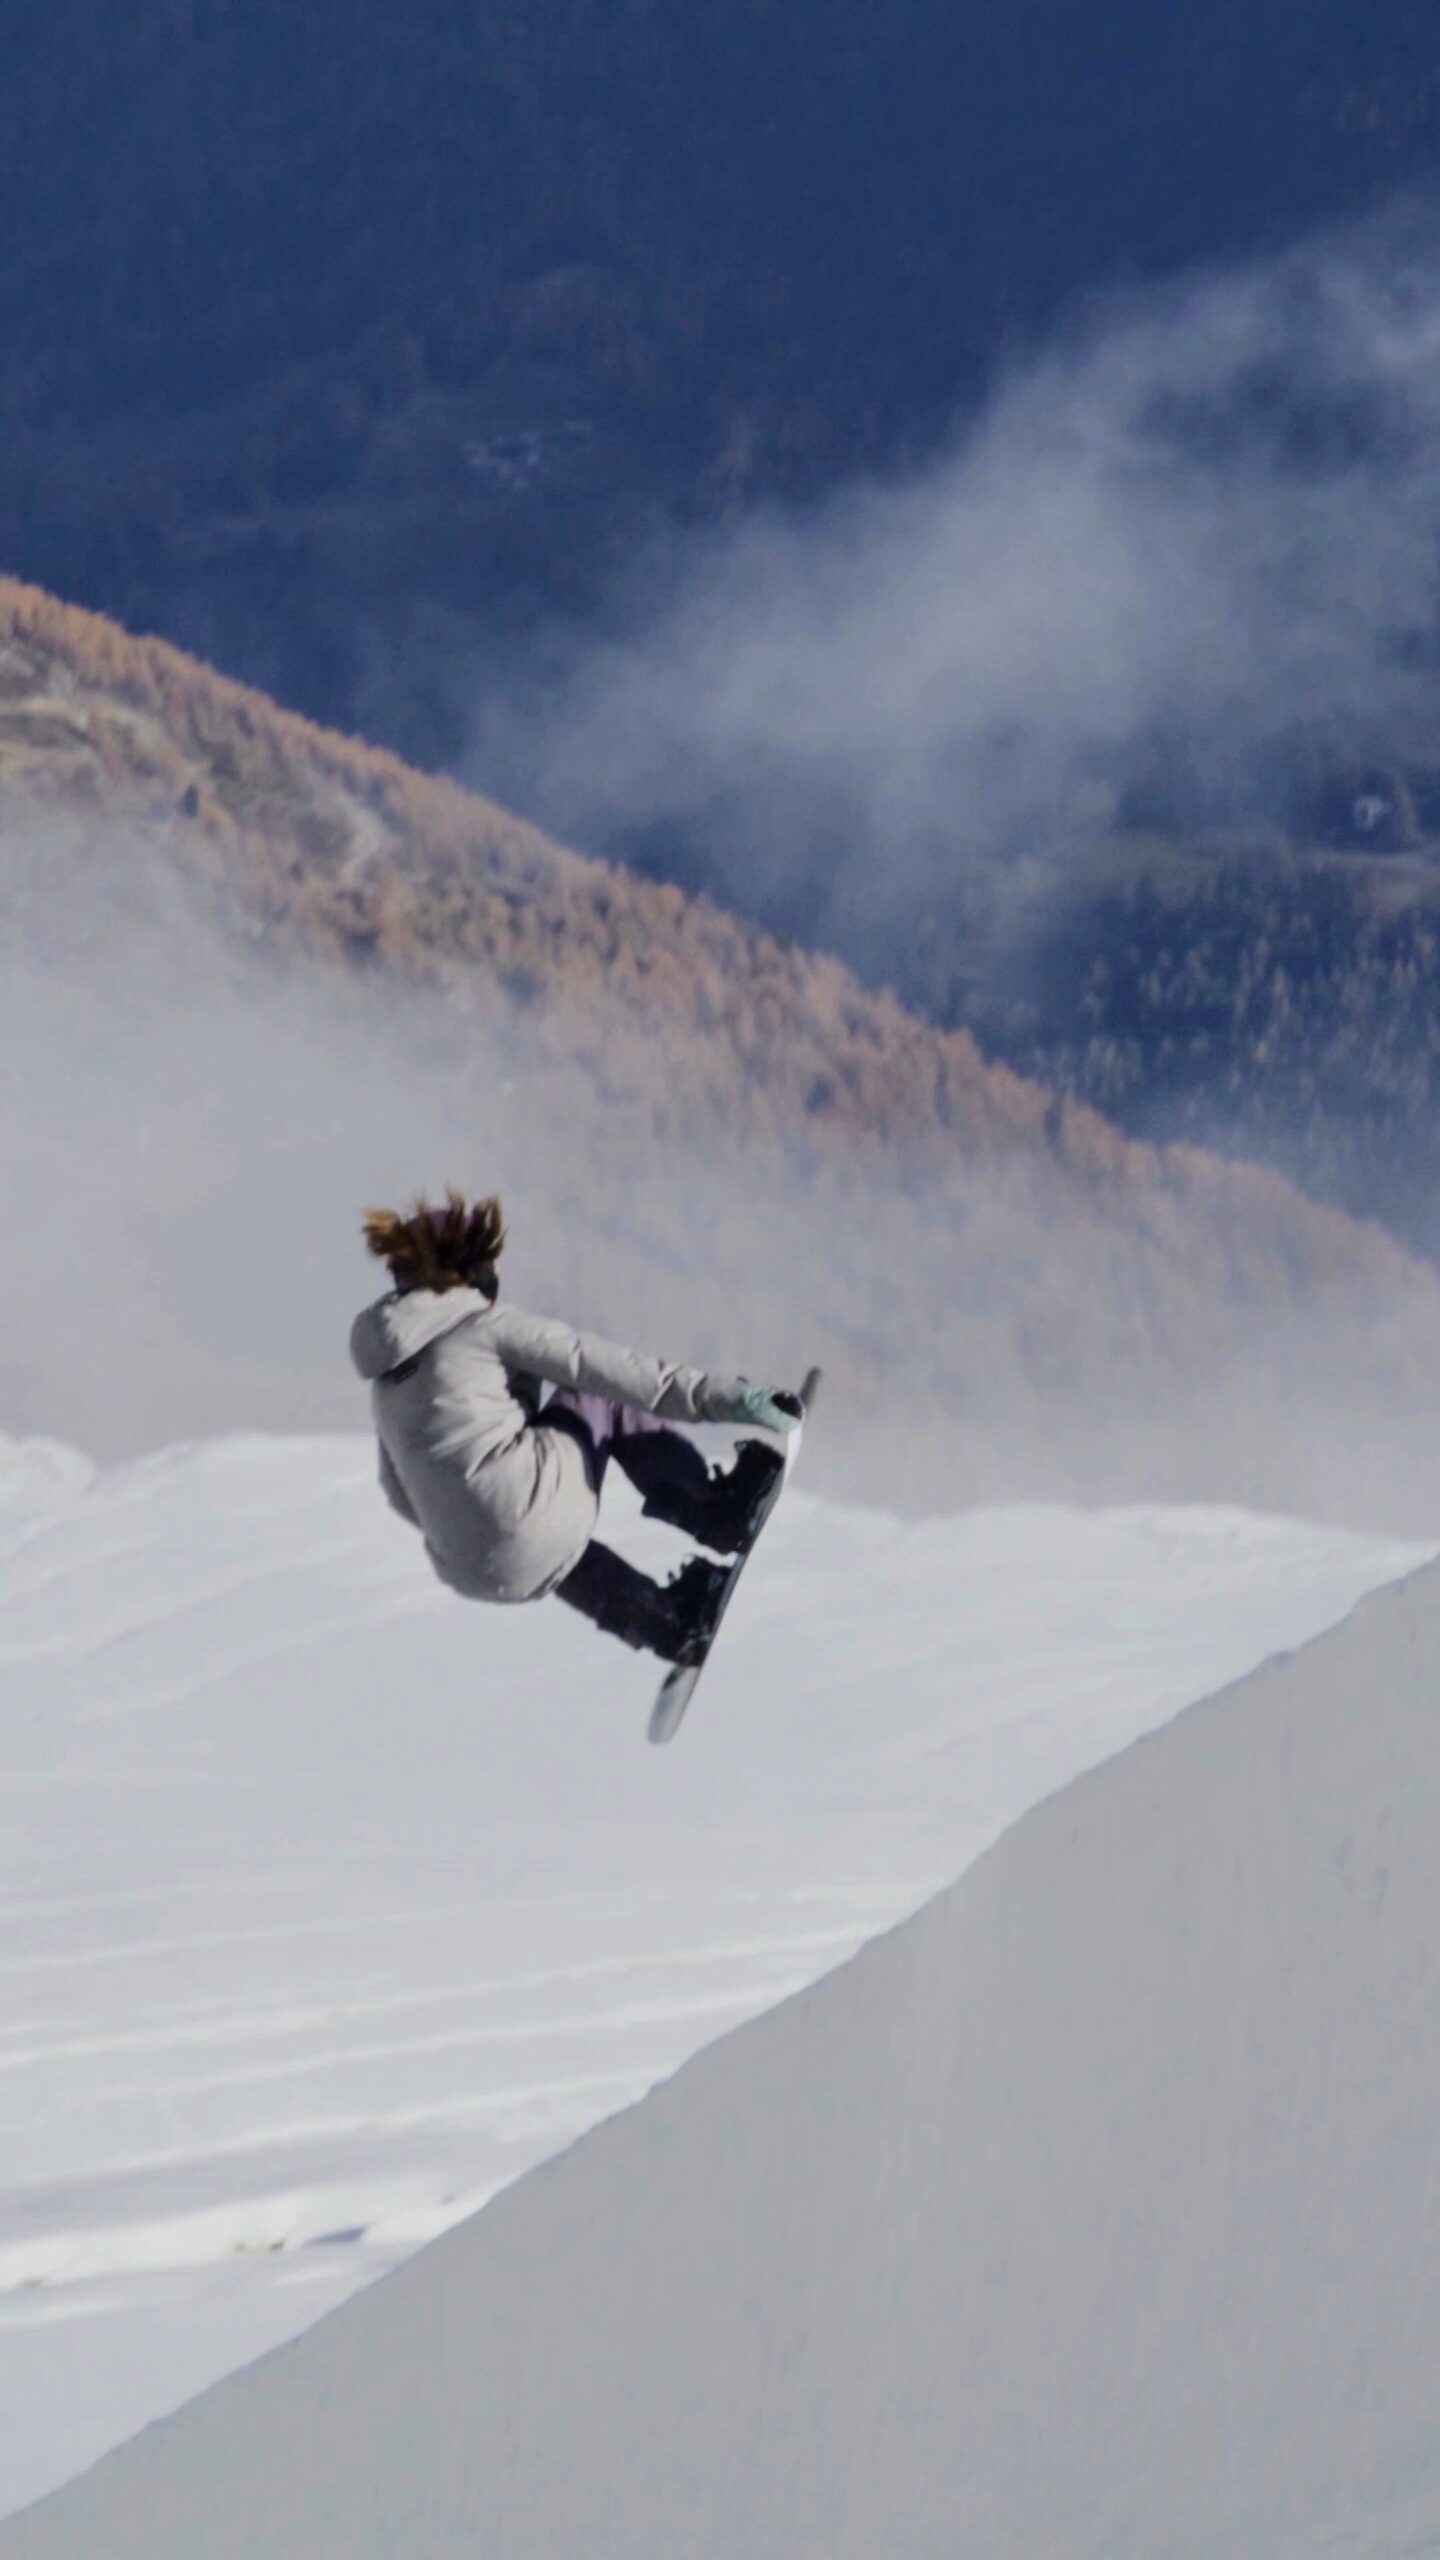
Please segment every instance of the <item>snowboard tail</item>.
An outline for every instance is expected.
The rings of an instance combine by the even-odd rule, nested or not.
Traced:
[[[744,1570],[778,1502],[798,1456],[804,1430],[820,1384],[820,1370],[810,1370],[798,1395],[802,1418],[799,1427],[787,1435],[782,1449],[776,1449],[774,1480],[760,1497],[748,1542],[731,1564],[717,1599],[706,1636],[690,1662],[670,1668],[662,1684],[648,1723],[648,1740],[655,1745],[668,1743],[678,1730],[717,1639],[719,1630]]]

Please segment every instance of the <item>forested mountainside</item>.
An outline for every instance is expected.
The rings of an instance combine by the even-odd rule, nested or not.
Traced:
[[[1165,1165],[1151,1148],[1126,1144],[1091,1110],[1059,1115],[1043,1088],[983,1062],[968,1033],[938,1030],[831,959],[805,953],[733,920],[707,901],[565,850],[493,803],[297,717],[174,650],[8,580],[0,580],[0,781],[10,794],[158,832],[223,913],[245,922],[250,938],[487,997],[565,1043],[603,1034],[595,1063],[611,1079],[635,1080],[659,1136],[687,1117],[708,1137],[766,1138],[811,1158],[877,1140],[939,1175],[948,1152],[974,1165],[1028,1154],[1144,1192],[1163,1172],[1166,1189],[1253,1198],[1317,1235],[1346,1232],[1269,1182],[1180,1149]]]
[[[709,7],[696,0],[531,0],[504,12],[440,1],[312,0],[300,19],[280,0],[58,0],[9,27],[0,104],[0,557],[10,569],[182,638],[321,715],[353,720],[364,645],[357,632],[425,604],[459,606],[498,633],[539,606],[585,605],[648,521],[714,511],[769,491],[805,492],[925,449],[993,366],[1087,292],[1272,244],[1434,169],[1440,147],[1440,38],[1425,0],[1215,0],[1205,11],[1120,9],[1113,0],[901,0]],[[399,741],[439,761],[449,748],[437,704],[384,696]]]
[[[0,786],[114,829],[129,823],[156,836],[250,941],[461,992],[565,1048],[593,1042],[596,1071],[643,1109],[651,1132],[841,1155],[860,1139],[921,1150],[916,1163],[957,1144],[974,1159],[1048,1146],[1045,1093],[1004,1071],[986,1071],[968,1034],[941,1034],[885,997],[867,993],[844,967],[756,933],[700,899],[564,850],[493,803],[290,714],[158,641],[135,641],[107,621],[0,579]],[[1132,1179],[1150,1164],[1089,1113],[1078,1113],[1065,1143]]]
[[[406,1038],[411,1059],[446,1040],[472,1060],[462,1177],[490,1171],[520,1190],[553,1303],[633,1323],[642,1271],[658,1334],[720,1356],[743,1315],[760,1357],[822,1356],[834,1374],[837,1418],[869,1494],[1178,1487],[1324,1505],[1370,1469],[1374,1516],[1401,1518],[1419,1477],[1394,1461],[1392,1433],[1433,1439],[1440,1403],[1440,1282],[1379,1232],[1309,1203],[1279,1179],[1185,1147],[1154,1149],[981,1057],[968,1034],[938,1030],[829,960],[788,947],[675,890],[568,852],[488,802],[303,721],[187,658],[14,583],[0,583],[0,897],[16,988],[38,992],[40,1027],[59,1019],[46,988],[69,940],[89,941],[95,969],[79,1028],[110,1011],[129,1037],[149,1006],[174,1014],[189,950],[152,883],[156,864],[247,965],[349,992],[364,1039],[352,1101],[332,1127],[345,1145],[372,1120],[396,1065],[385,1043],[396,998],[421,1007]],[[126,1104],[110,1186],[166,1185],[167,1165]],[[254,1226],[280,1208],[231,1200],[238,1175],[207,1148],[202,1217]],[[885,1414],[885,1447],[904,1446],[903,1486],[860,1466],[865,1421]],[[301,1116],[258,1049],[245,1112]],[[204,1087],[203,1041],[166,1071]],[[330,1161],[305,1157],[302,1192],[331,1179]],[[149,1219],[185,1231],[190,1211],[167,1200]],[[137,955],[136,914],[145,915],[158,966]],[[89,1177],[66,1178],[67,1234]],[[55,1263],[35,1224],[36,1287]],[[409,1147],[430,1143],[412,1098]],[[65,1334],[61,1374],[73,1385],[74,1331]],[[78,1162],[97,1125],[85,1101]],[[897,1444],[897,1398],[911,1418]]]
[[[1384,1223],[1417,1250],[1440,1260],[1440,845],[1368,854],[1333,847],[1125,838],[1091,850],[995,932],[933,929],[895,971],[905,997],[938,1022],[972,1027],[985,1050],[1148,1139],[1187,1139],[1281,1171],[1311,1195]]]

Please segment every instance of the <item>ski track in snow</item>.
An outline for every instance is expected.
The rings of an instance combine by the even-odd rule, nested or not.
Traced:
[[[448,1598],[380,1503],[367,1442],[241,1438],[172,1451],[108,1472],[48,1443],[0,1444],[0,2508],[18,2505],[237,2362],[284,2337],[666,2075],[699,2046],[817,1976],[959,1872],[1030,1804],[1273,1651],[1300,1642],[1434,1549],[1221,1510],[1013,1508],[912,1525],[788,1496],[749,1575],[685,1732],[663,1753],[642,1742],[654,1674],[560,1609],[478,1612]],[[657,1565],[680,1550],[631,1514],[623,1542]]]

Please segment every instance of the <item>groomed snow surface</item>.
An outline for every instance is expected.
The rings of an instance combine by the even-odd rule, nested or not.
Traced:
[[[1433,1550],[1225,1511],[1008,1509],[915,1526],[786,1497],[677,1744],[646,1750],[650,1671],[558,1608],[478,1612],[448,1598],[378,1500],[366,1442],[240,1439],[178,1451],[98,1476],[68,1451],[0,1442],[0,1673],[4,1742],[0,2056],[0,2506],[16,2507],[317,2315],[925,1901],[1038,1801],[1269,1655],[1305,1640]],[[1202,1964],[1289,1950],[1297,2017],[1325,2000],[1290,1893],[1296,1835],[1343,1879],[1362,1813],[1306,1793],[1299,1711],[1254,1776],[1275,1840],[1248,1818],[1245,1691],[1207,1753],[1202,1717],[1042,1816],[918,1924],[706,2062],[283,2361],[239,2382],[234,2422],[181,2421],[172,2485],[104,2515],[59,2505],[0,2535],[6,2553],[273,2554],[591,2559],[1112,2548],[1102,2537],[1007,2538],[1022,2483],[1068,2478],[1069,2407],[1134,2420],[1155,2341],[1130,2300],[1182,2233],[1196,2358],[1224,2343],[1225,2164],[1286,2152],[1283,2091],[1237,2119],[1217,2079],[1244,2095],[1284,2015],[1224,2019]],[[263,2440],[290,2374],[325,2466],[354,2464],[356,2511],[322,2529],[299,2435],[286,2438],[294,2511],[250,2508],[238,2473],[275,2470]],[[919,2379],[904,2323],[934,2314],[943,2267],[993,2351]],[[818,2484],[805,2411],[873,2446],[867,2508]],[[1317,2187],[1310,2232],[1336,2319],[1364,2266]],[[921,2456],[960,2503],[901,2530],[890,2463]],[[1113,2518],[1162,2450],[1134,2440],[1095,2450]],[[203,2442],[206,2492],[232,2509],[230,2539],[196,2541],[194,2448]],[[1089,2234],[1056,2294],[1041,2260],[1073,2211]],[[1134,2197],[1113,2257],[1095,2184],[1111,2172]],[[855,2369],[853,2328],[872,2279],[890,2306]],[[1060,2364],[1083,2295],[1092,2383]],[[1348,1784],[1374,1792],[1358,1692]],[[630,1550],[667,1562],[677,1549],[631,1520]],[[1330,2101],[1339,2109],[1351,2064],[1332,2037]],[[1303,2396],[1275,2414],[1288,2444],[1308,2423]],[[1400,1795],[1405,1769],[1387,1724],[1382,1770]],[[967,2509],[946,2446],[979,2472]],[[1378,2178],[1419,2138],[1398,2122]],[[572,2482],[546,2505],[528,2465]],[[929,2304],[898,2309],[905,2265]],[[410,2396],[382,2421],[399,2360]],[[1213,2150],[1188,2158],[1192,2114]]]

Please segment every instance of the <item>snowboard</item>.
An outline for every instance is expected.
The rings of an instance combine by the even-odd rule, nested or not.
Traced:
[[[801,1425],[786,1435],[782,1448],[776,1449],[774,1476],[760,1497],[749,1542],[729,1565],[727,1578],[719,1595],[708,1637],[699,1656],[686,1664],[670,1667],[660,1688],[648,1724],[648,1740],[655,1745],[668,1743],[678,1730],[717,1639],[722,1622],[744,1570],[781,1495],[798,1456],[806,1420],[812,1409],[822,1373],[814,1368],[806,1376],[798,1397]]]

